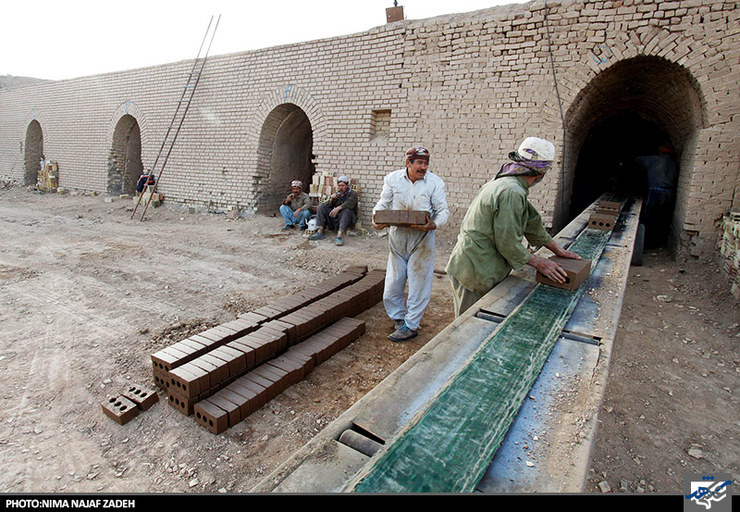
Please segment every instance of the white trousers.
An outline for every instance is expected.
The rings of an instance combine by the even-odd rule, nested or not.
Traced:
[[[414,330],[418,329],[425,309],[430,301],[432,291],[435,249],[435,231],[423,232],[408,228],[392,226],[389,229],[389,255],[386,273],[383,301],[388,316],[394,320],[404,320],[408,328]],[[408,282],[408,299],[405,298],[405,290]]]

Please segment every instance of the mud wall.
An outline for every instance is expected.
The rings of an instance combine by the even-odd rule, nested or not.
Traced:
[[[309,154],[311,171],[346,174],[361,183],[364,220],[379,193],[383,175],[401,166],[403,150],[413,143],[424,143],[432,153],[432,169],[446,180],[452,215],[447,231],[454,233],[470,200],[482,184],[489,180],[523,137],[536,135],[552,139],[558,148],[558,167],[530,194],[549,227],[556,229],[567,223],[577,164],[584,145],[594,137],[595,127],[626,112],[657,127],[670,137],[680,169],[671,226],[671,247],[679,253],[701,256],[716,254],[721,217],[739,206],[736,195],[740,173],[738,136],[740,24],[737,2],[687,0],[678,2],[616,0],[537,2],[427,19],[396,22],[358,34],[209,58],[160,186],[168,201],[185,205],[253,211],[287,192],[289,170],[273,168],[294,150],[282,127],[301,119],[295,150]],[[0,177],[27,181],[27,155],[42,154],[59,163],[59,182],[62,187],[108,192],[120,122],[134,120],[142,166],[151,166],[159,150],[193,61],[182,62],[0,91]],[[608,155],[618,142],[610,139],[591,141]]]

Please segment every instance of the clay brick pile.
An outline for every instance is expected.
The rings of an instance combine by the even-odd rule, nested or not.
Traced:
[[[613,230],[621,209],[621,202],[604,201],[600,201],[595,212],[589,216],[588,226],[589,228],[612,231]]]
[[[196,421],[217,434],[241,421],[288,387],[304,378],[316,366],[364,334],[365,322],[352,318],[381,300],[386,272],[359,267],[349,267],[345,272],[298,293],[242,315],[235,320],[217,326],[178,342],[151,355],[155,384],[167,393],[169,404],[186,415],[194,414]]]

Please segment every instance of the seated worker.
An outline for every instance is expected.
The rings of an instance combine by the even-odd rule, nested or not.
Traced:
[[[356,223],[358,214],[358,197],[356,192],[349,186],[349,178],[345,176],[341,176],[338,180],[337,186],[338,192],[332,195],[327,202],[319,204],[316,217],[317,227],[317,232],[309,237],[309,240],[321,240],[325,238],[324,229],[328,228],[333,230],[337,229],[336,245],[340,246],[343,245],[343,235],[346,231],[348,227],[352,226]]]
[[[155,180],[154,173],[150,170],[143,172],[140,176],[137,183],[136,190],[138,194],[141,194],[146,188],[155,184]]]
[[[304,231],[307,227],[307,222],[310,216],[310,209],[311,201],[308,195],[302,189],[302,182],[298,180],[291,181],[291,193],[284,200],[279,210],[285,222],[285,226],[281,229],[284,231],[294,229],[298,226]]]

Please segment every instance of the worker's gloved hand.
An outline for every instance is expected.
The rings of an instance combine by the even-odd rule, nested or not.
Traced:
[[[566,282],[567,274],[565,270],[561,266],[547,258],[543,258],[533,255],[528,262],[529,265],[534,267],[541,274],[553,281],[561,284]]]

